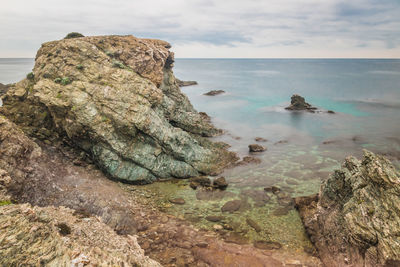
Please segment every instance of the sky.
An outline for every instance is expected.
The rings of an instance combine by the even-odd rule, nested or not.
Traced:
[[[177,58],[400,58],[400,0],[239,0],[90,0],[0,0],[0,57],[34,57],[41,44],[48,41],[61,39],[69,32],[79,32],[85,35],[106,35],[113,34],[162,39],[170,42]]]

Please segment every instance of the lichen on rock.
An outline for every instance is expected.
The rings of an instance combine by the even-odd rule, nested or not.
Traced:
[[[365,150],[364,159],[360,161],[353,157],[346,158],[342,169],[334,172],[331,177],[322,184],[319,196],[297,198],[296,202],[307,231],[318,250],[322,261],[327,266],[400,266],[400,172],[385,158]]]
[[[23,128],[25,132],[40,139],[57,140],[66,140],[91,155],[96,164],[112,178],[135,183],[148,183],[161,178],[185,178],[204,174],[217,173],[232,162],[237,160],[236,156],[220,146],[207,141],[204,137],[218,135],[221,131],[215,128],[194,109],[185,95],[181,93],[172,71],[174,56],[168,43],[160,40],[140,39],[130,36],[99,36],[75,38],[44,43],[36,55],[33,80],[25,79],[10,88],[6,95],[2,97],[4,104],[3,113]],[[123,68],[113,66],[116,60],[122,64]]]

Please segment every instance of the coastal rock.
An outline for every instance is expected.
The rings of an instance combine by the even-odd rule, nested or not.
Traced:
[[[317,108],[311,106],[309,103],[305,102],[305,98],[299,95],[295,94],[291,96],[291,105],[285,108],[285,109],[290,110],[302,110],[313,111],[317,109]]]
[[[299,210],[304,224],[312,242],[314,243],[325,266],[369,266],[400,266],[400,244],[399,240],[400,230],[400,173],[395,168],[390,161],[381,156],[365,150],[363,160],[360,161],[353,157],[347,157],[341,170],[337,170],[322,185],[318,196],[296,198],[296,205]]]
[[[172,198],[174,199],[170,199],[169,202],[174,203],[172,204],[182,205],[186,203],[184,199],[182,198]]]
[[[183,81],[176,78],[176,81],[179,87],[182,87],[195,85],[199,84],[195,81]]]
[[[222,133],[215,128],[194,109],[185,95],[181,93],[172,71],[174,56],[169,50],[170,44],[161,40],[140,39],[130,36],[95,36],[60,40],[43,44],[37,54],[32,78],[23,80],[11,88],[3,98],[4,107],[1,112],[19,125],[31,136],[50,141],[61,140],[81,149],[111,178],[133,183],[149,183],[161,178],[186,178],[203,174],[218,173],[237,158],[234,154],[204,138]],[[48,130],[45,135],[40,130],[44,128]]]
[[[267,142],[268,140],[262,137],[256,137],[254,140],[257,142]]]
[[[208,215],[205,219],[208,221],[213,222],[218,222],[224,219],[224,217],[222,216],[211,215],[209,217]]]
[[[249,156],[244,156],[242,160],[234,164],[237,166],[241,166],[251,164],[259,164],[261,163],[261,159],[255,157]]]
[[[225,91],[221,90],[212,90],[208,92],[203,95],[211,96],[214,96],[225,93]]]
[[[247,147],[249,147],[249,152],[262,152],[266,150],[267,149],[263,146],[256,144],[251,144]]]
[[[144,251],[139,246],[135,237],[118,235],[109,227],[95,218],[81,220],[73,214],[73,210],[62,207],[49,207],[43,208],[33,207],[28,204],[8,205],[0,207],[0,224],[3,228],[0,232],[0,240],[7,241],[0,244],[0,266],[38,266],[39,262],[43,266],[110,266],[118,262],[118,266],[161,266],[160,264],[144,255]]]
[[[224,190],[228,187],[228,183],[227,183],[225,178],[223,177],[220,177],[216,178],[213,182],[213,187],[217,189]]]
[[[11,86],[11,84],[3,85],[5,84],[0,83],[0,96],[6,93],[7,93],[8,90]]]

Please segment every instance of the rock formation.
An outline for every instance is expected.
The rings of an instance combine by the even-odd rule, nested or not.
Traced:
[[[183,80],[176,79],[176,81],[179,87],[183,87],[188,86],[196,85],[199,84],[195,81],[181,81]]]
[[[205,140],[204,136],[213,136],[220,133],[194,109],[185,95],[181,93],[172,71],[174,59],[168,43],[160,40],[140,39],[130,36],[100,36],[68,39],[44,43],[37,54],[33,74],[10,88],[6,95],[2,97],[4,105],[1,112],[20,126],[30,136],[53,143],[63,141],[81,149],[111,178],[136,183],[148,183],[158,179],[171,177],[184,178],[205,174],[217,173],[232,162],[238,160],[234,154],[226,151],[223,145]]]
[[[266,150],[267,148],[258,144],[250,144],[249,146],[248,144],[249,152],[262,152]]]
[[[9,84],[5,85],[1,83],[0,84],[0,96],[6,93],[7,93],[8,90],[11,85]]]
[[[223,90],[212,90],[206,93],[204,93],[204,95],[209,96],[214,96],[225,93],[225,91]]]
[[[319,196],[297,198],[296,203],[307,231],[315,245],[323,262],[327,267],[340,266],[366,267],[379,266],[400,266],[400,174],[388,160],[369,151],[364,151],[364,158],[361,162],[352,157],[347,157],[341,170],[336,171],[322,184]]]
[[[0,208],[0,224],[2,228],[0,232],[0,266],[69,266],[73,267],[86,266],[141,266],[146,267],[162,265],[144,255],[144,251],[139,246],[135,237],[129,235],[125,236],[118,235],[110,228],[95,217],[82,218],[74,214],[73,210],[61,207],[57,208],[53,207],[42,208],[38,207],[32,207],[28,204],[21,205],[8,205]]]
[[[285,108],[285,109],[290,110],[302,110],[313,111],[317,109],[317,108],[311,106],[309,103],[305,102],[305,98],[299,95],[295,94],[291,96],[291,105]]]

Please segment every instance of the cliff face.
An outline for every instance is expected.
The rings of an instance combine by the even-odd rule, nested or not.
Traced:
[[[352,157],[346,159],[341,170],[336,171],[322,186],[318,197],[309,197],[295,199],[307,231],[318,250],[321,258],[326,266],[400,266],[400,174],[388,160],[381,156],[376,155],[368,151],[364,151],[364,158],[361,162]]]
[[[181,178],[218,172],[231,162],[236,160],[236,156],[225,150],[221,144],[213,144],[202,137],[215,135],[220,132],[200,116],[180,90],[172,71],[173,61],[173,53],[169,51],[170,45],[162,41],[136,38],[132,36],[101,36],[61,40],[43,44],[37,54],[33,71],[34,77],[28,78],[11,87],[3,98],[4,106],[2,112],[23,128],[25,132],[40,139],[54,141],[63,140],[85,151],[112,178],[138,183],[148,183],[160,178],[176,177]]]

